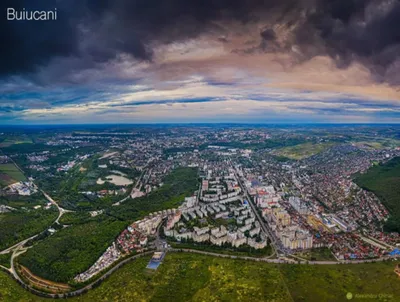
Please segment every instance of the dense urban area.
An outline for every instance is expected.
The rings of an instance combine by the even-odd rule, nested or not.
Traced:
[[[400,127],[388,125],[329,125],[297,126],[233,125],[198,125],[59,126],[13,127],[0,128],[0,266],[7,275],[37,297],[84,297],[116,282],[114,275],[128,274],[124,264],[134,260],[135,269],[153,274],[167,274],[167,266],[180,261],[187,263],[187,278],[197,279],[196,273],[188,273],[190,261],[221,261],[220,270],[227,269],[230,260],[238,267],[246,266],[250,269],[270,265],[271,271],[288,270],[281,273],[291,288],[294,274],[301,279],[318,266],[335,271],[338,264],[359,267],[366,271],[374,265],[389,266],[391,279],[400,277],[400,236]],[[270,291],[268,296],[254,298],[254,301],[291,301],[288,297]],[[396,300],[392,292],[400,293],[400,278],[383,298]],[[351,281],[342,277],[343,296],[352,289]],[[7,293],[0,292],[0,301],[8,299]],[[218,270],[216,263],[208,265],[208,270]],[[304,296],[294,300],[311,301]],[[247,278],[257,279],[261,272]],[[109,275],[113,278],[100,285]]]

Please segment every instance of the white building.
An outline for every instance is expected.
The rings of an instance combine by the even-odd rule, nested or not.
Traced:
[[[289,202],[291,205],[299,214],[304,215],[308,214],[308,209],[306,205],[300,198],[291,196],[290,198],[289,196]]]

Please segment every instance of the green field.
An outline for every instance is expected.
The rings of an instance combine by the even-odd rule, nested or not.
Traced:
[[[393,271],[396,262],[385,262],[351,265],[308,265],[288,264],[280,265],[238,260],[216,258],[208,256],[179,253],[169,253],[157,271],[150,271],[145,268],[150,257],[140,258],[124,266],[115,272],[98,287],[81,296],[67,299],[69,301],[117,301],[121,302],[140,301],[287,301],[347,301],[346,296],[348,292],[352,292],[354,301],[400,301],[400,280]],[[23,289],[5,273],[0,270],[0,301],[52,301],[34,296]],[[355,295],[369,295],[373,298],[358,299]],[[387,299],[381,299],[375,298],[378,294]]]
[[[375,150],[383,149],[384,147],[384,146],[381,142],[375,141],[357,141],[359,142],[353,143],[357,146],[362,147],[366,147],[372,149],[377,149]]]
[[[36,193],[28,196],[14,195],[8,195],[0,196],[0,204],[3,205],[9,206],[17,209],[22,208],[33,209],[34,206],[39,205],[44,205],[48,202],[46,198],[39,192]]]
[[[200,255],[180,254],[168,254],[164,262],[156,272],[148,272],[145,268],[148,259],[140,259],[135,262],[124,267],[98,288],[76,300],[81,301],[212,301],[291,301],[289,293],[285,285],[281,280],[282,276],[279,270],[272,266],[264,266],[254,262],[215,258]],[[121,281],[128,290],[120,291]]]
[[[394,148],[400,146],[400,140],[394,139],[375,137],[371,139],[374,139],[370,141],[371,137],[366,137],[366,139],[364,140],[355,140],[353,141],[355,145],[365,147],[372,149],[378,149],[376,150],[387,148]]]
[[[22,173],[15,165],[11,163],[6,163],[8,164],[0,164],[0,185],[8,185],[19,181],[23,181],[27,179],[25,177]]]
[[[183,249],[191,249],[210,252],[222,254],[233,255],[245,256],[262,258],[266,257],[271,256],[272,252],[271,246],[269,245],[262,249],[255,249],[247,245],[243,245],[237,248],[232,247],[228,244],[224,246],[219,246],[213,245],[209,243],[196,243],[192,242],[188,243],[172,241],[168,241],[172,248]]]
[[[37,210],[19,210],[6,213],[0,214],[0,250],[7,248],[22,240],[26,239],[34,235],[43,231],[51,225],[57,217],[58,213],[55,209],[43,210],[42,208]]]
[[[280,156],[280,157],[292,159],[299,160],[306,158],[319,153],[333,146],[335,144],[333,143],[305,143],[297,145],[293,146],[289,146],[284,148],[279,149],[276,151],[276,155]]]
[[[259,150],[269,148],[279,148],[289,146],[293,146],[307,142],[303,137],[292,137],[290,138],[274,138],[268,139],[261,141],[256,142],[238,141],[235,140],[226,142],[225,140],[224,142],[218,141],[212,142],[205,144],[199,146],[199,150],[202,150],[206,148],[211,145],[224,147],[231,148],[248,149]]]
[[[30,144],[32,143],[32,139],[26,136],[22,136],[14,137],[16,136],[11,136],[6,138],[0,142],[0,147],[8,147],[12,145],[19,144]]]
[[[359,186],[376,194],[389,211],[391,215],[385,226],[387,231],[395,231],[400,232],[400,157],[397,157],[384,164],[377,165],[371,168],[365,174],[356,175],[355,181]]]
[[[317,248],[315,249],[309,250],[294,254],[297,256],[307,260],[318,261],[336,261],[336,259],[329,248]]]
[[[341,265],[282,265],[280,269],[294,301],[347,301],[346,296],[348,292],[353,293],[353,301],[399,301],[400,297],[400,278],[393,272],[396,262],[379,262],[377,263]],[[359,299],[354,296],[357,295],[387,295],[388,299],[369,298],[363,298]]]

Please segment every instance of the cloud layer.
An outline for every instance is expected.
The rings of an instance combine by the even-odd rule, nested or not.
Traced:
[[[35,22],[31,21],[7,21],[5,17],[0,18],[0,37],[3,45],[0,51],[0,120],[11,122],[93,121],[101,118],[110,121],[139,122],[185,120],[252,120],[255,115],[260,122],[318,120],[326,114],[333,121],[398,122],[400,101],[400,2],[395,0],[195,0],[80,0],[62,1],[52,0],[38,1],[6,0],[3,8],[50,10],[57,7],[58,21]]]

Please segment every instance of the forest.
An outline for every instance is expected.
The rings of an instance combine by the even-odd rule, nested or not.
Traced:
[[[19,261],[22,265],[27,266],[35,275],[58,282],[70,282],[77,274],[86,270],[91,266],[115,239],[121,231],[134,221],[142,218],[149,213],[178,206],[186,197],[191,195],[198,185],[197,170],[193,168],[178,168],[173,171],[165,178],[164,185],[159,189],[143,197],[135,199],[129,199],[119,206],[106,209],[105,213],[92,218],[82,212],[68,213],[60,222],[70,225],[39,242],[26,252],[20,256]]]
[[[386,231],[393,232],[400,232],[400,157],[396,157],[386,163],[377,165],[369,169],[366,173],[357,175],[355,181],[359,186],[366,190],[373,192],[389,210],[390,216],[385,225]]]

